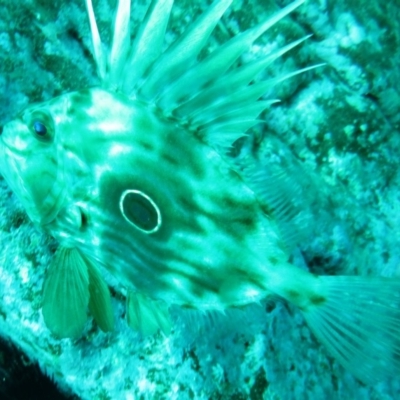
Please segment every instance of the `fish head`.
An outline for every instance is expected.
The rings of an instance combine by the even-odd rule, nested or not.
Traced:
[[[132,172],[135,168],[135,154],[141,151],[137,144],[140,138],[149,136],[151,132],[163,130],[155,116],[139,103],[130,101],[127,97],[98,88],[91,88],[68,93],[46,102],[29,106],[14,119],[4,126],[0,135],[0,173],[21,202],[31,220],[53,236],[63,241],[68,237],[75,236],[82,226],[88,213],[88,202],[99,196],[99,187],[103,181],[103,176],[113,174],[122,175],[127,169],[132,180]],[[95,204],[96,221],[98,214],[107,212]]]
[[[60,168],[59,157],[58,126],[61,122],[59,117],[65,115],[64,111],[67,106],[68,98],[63,96],[46,102],[29,106],[13,120],[9,122],[3,127],[0,137],[0,172],[21,202],[30,218],[36,224],[42,226],[54,219],[58,212],[65,190],[62,178],[63,173]]]

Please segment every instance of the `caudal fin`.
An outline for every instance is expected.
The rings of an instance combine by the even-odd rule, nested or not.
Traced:
[[[391,279],[379,277],[350,277],[346,276],[330,277],[319,277],[319,284],[324,296],[324,301],[311,303],[302,309],[303,314],[315,336],[326,346],[331,354],[347,369],[363,382],[370,383],[381,381],[388,377],[400,375],[400,278]]]

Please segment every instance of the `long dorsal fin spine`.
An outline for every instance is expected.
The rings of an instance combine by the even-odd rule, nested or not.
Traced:
[[[107,78],[110,86],[118,86],[121,73],[123,69],[130,47],[130,8],[131,0],[120,0],[118,3],[117,9],[114,21],[112,45],[109,54],[108,67],[109,65],[109,74]]]
[[[168,22],[173,4],[173,0],[159,0],[152,2],[148,10],[145,19],[141,25],[133,43],[126,64],[124,74],[123,91],[126,93],[131,93],[149,68],[158,58],[162,51],[162,47]]]
[[[258,38],[272,26],[294,9],[293,3],[279,11],[272,17],[254,27],[247,30],[234,37],[214,51],[202,62],[191,68],[178,79],[169,85],[161,85],[158,90],[162,92],[158,95],[157,102],[162,108],[168,106],[169,103],[178,102],[190,94],[198,92],[206,84],[222,76],[243,53],[250,48],[254,41]],[[302,3],[303,1],[295,3]]]
[[[93,7],[92,0],[86,0],[86,6],[88,14],[92,39],[93,53],[94,60],[96,64],[98,76],[103,81],[106,76],[106,58],[98,29],[94,12]]]
[[[169,85],[179,77],[195,61],[198,55],[205,45],[208,39],[222,15],[230,5],[233,0],[217,0],[198,18],[180,38],[176,40],[154,64],[140,89],[140,94],[146,99],[154,99],[163,88]]]
[[[271,104],[269,100],[259,101],[248,104],[242,108],[238,108],[230,109],[224,113],[218,113],[210,114],[210,120],[204,119],[200,122],[203,130],[204,129],[212,128],[213,124],[220,124],[226,122],[237,122],[243,120],[244,116],[248,119],[254,119],[265,109]]]
[[[256,60],[233,70],[226,74],[213,84],[206,87],[201,91],[192,96],[188,101],[179,103],[173,102],[164,105],[169,113],[173,113],[177,116],[187,116],[197,110],[202,109],[202,105],[207,104],[212,107],[214,103],[218,103],[228,98],[234,93],[238,87],[245,87],[262,71],[275,60],[310,37],[312,35],[308,35],[283,47],[266,57],[260,60]]]

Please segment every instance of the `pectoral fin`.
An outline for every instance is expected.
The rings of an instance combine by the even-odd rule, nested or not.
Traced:
[[[87,318],[87,309],[89,302],[89,277],[87,265],[77,249],[71,248],[67,248],[60,246],[55,254],[48,270],[44,285],[42,304],[42,311],[45,322],[48,328],[57,336],[64,338],[78,338],[82,332]]]
[[[97,268],[94,264],[83,257],[77,249],[60,246],[55,255],[48,270],[43,289],[42,312],[47,327],[58,337],[76,339],[82,334],[87,318],[87,309],[89,308],[100,328],[104,331],[113,331],[114,323],[110,293],[108,288]]]
[[[109,289],[97,268],[94,264],[88,261],[87,263],[89,276],[89,291],[90,293],[89,308],[95,320],[101,329],[105,332],[112,331],[114,328],[114,318],[111,305],[111,298]]]

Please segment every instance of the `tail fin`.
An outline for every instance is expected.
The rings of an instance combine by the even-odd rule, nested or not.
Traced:
[[[330,277],[322,276],[318,279],[321,290],[324,294],[324,301],[306,305],[302,310],[303,314],[315,336],[326,346],[331,354],[347,369],[363,382],[372,383],[380,381],[391,376],[399,376],[400,372],[400,279],[392,279],[376,277]]]

